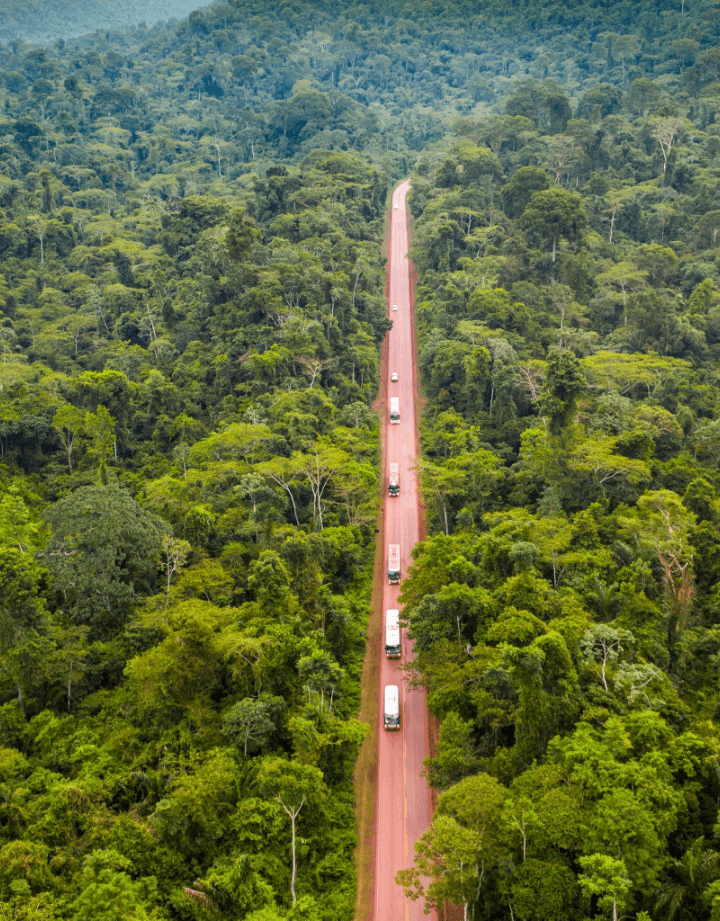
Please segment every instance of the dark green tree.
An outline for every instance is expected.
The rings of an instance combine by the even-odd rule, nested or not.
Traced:
[[[574,241],[578,240],[587,221],[587,216],[581,197],[578,193],[555,187],[535,192],[524,211],[520,222],[522,227],[542,240],[551,244],[552,262],[555,264],[558,242],[561,237]]]
[[[134,603],[156,588],[162,538],[170,529],[159,518],[144,510],[128,493],[116,486],[90,486],[79,488],[49,508],[45,516],[52,534],[41,557],[52,574],[52,606],[78,625],[89,625],[92,638],[107,638],[121,629]]]
[[[570,350],[553,350],[548,357],[548,366],[546,388],[540,400],[542,411],[548,414],[550,430],[553,435],[559,435],[573,422],[579,402],[588,386],[579,361]]]
[[[504,210],[511,217],[515,219],[520,218],[535,192],[548,189],[550,185],[550,178],[544,170],[534,166],[523,166],[515,171],[509,182],[505,184],[501,190]]]

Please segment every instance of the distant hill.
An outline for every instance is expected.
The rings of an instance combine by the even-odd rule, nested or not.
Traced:
[[[195,9],[209,5],[209,0],[102,0],[5,0],[0,9],[0,42],[19,40],[45,44],[98,31],[130,27],[143,22],[149,25],[174,18],[185,18]]]

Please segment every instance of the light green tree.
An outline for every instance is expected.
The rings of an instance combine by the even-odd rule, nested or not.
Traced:
[[[621,914],[628,905],[628,899],[631,886],[623,859],[614,858],[603,854],[595,854],[590,856],[578,858],[584,872],[579,877],[580,885],[588,895],[598,897],[600,908],[614,921],[619,921]]]
[[[486,774],[482,773],[462,780],[439,798],[437,810],[430,827],[415,844],[416,855],[413,867],[400,871],[395,879],[405,890],[407,897],[414,899],[423,897],[426,908],[438,908],[447,900],[463,906],[464,920],[468,920],[470,907],[480,896],[486,876],[505,859],[507,852],[503,838],[501,818],[507,791],[498,781]]]

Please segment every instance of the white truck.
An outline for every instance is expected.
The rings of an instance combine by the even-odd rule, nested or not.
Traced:
[[[399,424],[400,420],[400,414],[399,397],[390,397],[390,424]]]
[[[399,463],[389,463],[388,488],[388,495],[392,497],[399,495],[400,488],[399,479]]]
[[[399,584],[401,579],[400,562],[400,544],[389,544],[389,551],[388,572],[389,584]]]
[[[397,685],[387,685],[384,690],[384,712],[383,716],[384,728],[387,730],[395,730],[400,729],[400,712],[399,689]]]
[[[399,613],[398,609],[387,609],[386,614],[385,637],[385,652],[388,659],[400,658],[402,653]]]

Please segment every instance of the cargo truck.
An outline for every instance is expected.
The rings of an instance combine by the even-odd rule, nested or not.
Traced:
[[[400,563],[400,544],[389,544],[388,576],[390,584],[399,584],[401,578]]]
[[[387,730],[395,730],[400,729],[400,715],[399,688],[395,685],[386,685],[384,692],[384,728]]]
[[[398,496],[400,487],[399,482],[399,467],[398,463],[389,463],[388,492],[389,496]]]
[[[402,652],[400,628],[399,613],[398,609],[387,609],[386,614],[385,641],[385,652],[388,659],[400,658]]]
[[[390,402],[390,424],[398,424],[400,421],[400,416],[399,397],[391,397]]]

